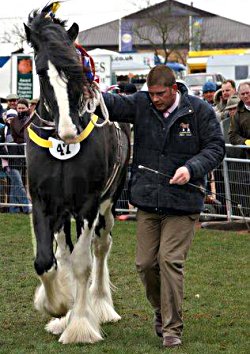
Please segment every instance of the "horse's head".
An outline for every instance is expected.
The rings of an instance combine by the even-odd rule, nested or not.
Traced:
[[[66,143],[73,142],[79,132],[77,128],[79,125],[79,112],[81,99],[84,85],[87,81],[82,64],[76,51],[74,43],[79,31],[78,25],[75,22],[67,32],[65,28],[65,21],[62,21],[48,14],[48,8],[44,8],[41,12],[35,11],[29,16],[28,23],[25,27],[26,36],[27,40],[34,49],[36,70],[40,81],[40,99],[43,105],[43,118],[54,121],[59,137]]]

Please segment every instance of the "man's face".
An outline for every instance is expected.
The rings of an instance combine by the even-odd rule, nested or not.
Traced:
[[[207,102],[212,103],[214,99],[214,96],[215,92],[213,91],[208,91],[203,93],[203,97]]]
[[[242,85],[241,85],[239,89],[239,97],[243,102],[245,105],[250,106],[250,86],[246,84]]]
[[[232,86],[230,82],[226,82],[228,83],[222,84],[222,99],[225,101],[227,101],[229,97],[230,97],[234,94],[235,94],[236,91]]]
[[[166,110],[171,107],[175,101],[176,97],[177,87],[176,83],[170,87],[162,86],[164,85],[159,85],[149,86],[148,89],[149,94],[152,101],[156,109],[162,112],[168,111]]]
[[[17,109],[17,113],[18,112],[28,111],[29,109],[26,105],[22,103],[18,103],[17,106],[16,111]]]
[[[17,105],[17,101],[19,100],[16,99],[11,99],[7,101],[7,105],[9,109],[16,109]]]
[[[237,110],[237,107],[233,108],[228,109],[229,115],[231,118],[234,117],[235,114]]]

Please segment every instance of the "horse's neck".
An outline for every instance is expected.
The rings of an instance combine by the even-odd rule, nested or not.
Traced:
[[[80,124],[83,129],[88,125],[91,119],[91,114],[87,112],[85,112],[80,118],[80,122],[79,122]]]

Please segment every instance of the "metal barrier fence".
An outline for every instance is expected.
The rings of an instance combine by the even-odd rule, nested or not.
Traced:
[[[229,221],[236,219],[243,219],[250,220],[250,160],[228,157],[226,156],[221,165],[210,174],[206,188],[212,192],[205,195],[205,207],[201,215],[201,220],[206,221],[218,219],[225,219]],[[14,177],[12,171],[6,172],[0,166],[0,212],[14,212],[21,211],[29,213],[32,205],[28,190],[27,169],[26,171],[25,155],[8,155],[8,159],[13,159],[18,162]],[[134,215],[137,209],[130,205],[128,199],[128,182],[130,171],[128,171],[128,179],[119,199],[116,206],[116,212],[119,214],[129,214]],[[244,152],[248,147],[244,146],[234,146],[226,144],[227,149],[239,149]],[[18,185],[13,185],[13,181],[17,181]],[[0,159],[7,157],[3,155],[0,155]],[[12,163],[12,169],[15,169],[15,164]],[[0,145],[16,145],[12,143]],[[22,159],[22,165],[18,159]]]
[[[220,219],[230,221],[234,219],[243,219],[250,220],[250,160],[248,159],[230,158],[226,156],[224,159],[222,164],[210,174],[206,188],[212,192],[205,195],[205,206],[200,218],[201,221],[217,220]],[[120,214],[132,214],[136,212],[136,209],[129,205],[128,198],[128,189],[126,185],[118,201],[116,211]],[[227,151],[233,149],[239,151],[243,151],[250,148],[244,145],[234,146],[230,144],[226,144]],[[231,156],[230,152],[228,155]]]
[[[28,187],[28,183],[25,151],[23,155],[0,155],[1,162],[0,165],[0,212],[6,212],[15,213],[22,212],[28,214],[31,212],[32,206],[31,200],[29,194]],[[7,146],[5,147],[18,145],[14,143],[1,143],[0,146]],[[24,152],[25,150],[25,144],[18,144],[24,146]],[[7,166],[6,163],[6,157],[8,161]]]

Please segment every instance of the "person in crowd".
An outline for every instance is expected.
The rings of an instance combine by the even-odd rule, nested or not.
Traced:
[[[183,328],[183,321],[182,312],[184,265],[194,234],[195,224],[204,205],[204,197],[199,188],[195,188],[189,185],[188,181],[199,186],[204,185],[206,175],[220,164],[224,157],[225,147],[223,136],[213,108],[198,97],[188,95],[185,88],[178,89],[174,73],[171,69],[164,65],[158,65],[151,69],[147,77],[148,92],[140,91],[128,96],[102,94],[112,120],[134,124],[134,148],[131,175],[129,185],[130,203],[137,208],[137,236],[136,267],[145,288],[147,298],[155,313],[154,327],[157,335],[163,337],[163,347],[170,348],[181,345]],[[102,115],[99,107],[95,113]],[[166,175],[152,172],[152,169]],[[85,98],[91,95],[85,92]]]
[[[209,192],[207,194],[205,198],[205,203],[208,204],[215,204],[217,201],[215,192],[216,192],[214,180],[214,176],[213,171],[210,171],[207,176],[207,179],[206,188]],[[213,107],[215,107],[214,97],[217,87],[215,83],[211,81],[209,81],[204,84],[202,89],[203,95],[203,100],[205,101]]]
[[[19,207],[14,204],[25,204],[21,207],[23,212],[28,214],[31,212],[31,208],[29,206],[30,202],[27,196],[22,177],[22,173],[25,168],[25,158],[9,158],[8,155],[24,155],[24,146],[14,146],[6,145],[4,146],[0,146],[0,155],[5,155],[6,157],[2,158],[2,163],[3,169],[9,179],[11,183],[10,190],[9,203],[12,204],[9,209],[9,213],[17,213],[21,211]],[[17,111],[13,109],[8,109],[4,117],[5,121],[5,126],[0,129],[0,143],[13,143],[13,138],[11,132],[11,120],[17,117]]]
[[[249,146],[249,148],[242,149],[238,148],[234,148],[237,150],[237,157],[250,159],[250,85],[250,81],[246,81],[239,84],[238,89],[238,93],[240,101],[237,106],[236,112],[234,116],[230,118],[230,125],[228,133],[229,138],[229,142],[233,145],[245,145]],[[244,215],[248,217],[250,216],[250,198],[249,194],[250,176],[250,167],[249,163],[245,163],[240,174],[240,172],[237,163],[234,162],[235,166],[234,164],[232,171],[229,171],[229,176],[231,184],[231,192],[232,198],[235,202],[235,204],[241,205],[242,210]]]
[[[38,99],[35,98],[31,100],[30,103],[29,107],[30,113],[31,114],[35,109],[38,102]]]
[[[0,100],[0,124],[4,124],[3,117],[4,109],[2,104]]]
[[[0,202],[3,203],[7,203],[7,178],[6,174],[3,170],[2,166],[2,162],[0,158]],[[1,135],[3,134],[4,122],[0,120],[0,142],[1,140]],[[7,211],[8,210],[4,207],[0,205],[0,213]]]
[[[238,91],[240,102],[238,103],[237,110],[234,116],[230,121],[230,127],[228,132],[229,140],[232,145],[245,145],[250,146],[250,81],[246,81],[239,84]],[[246,157],[250,160],[250,148],[245,150],[246,152]]]
[[[228,117],[227,117],[220,122],[221,126],[224,136],[225,142],[226,144],[230,144],[228,132],[229,131],[230,121],[235,118],[234,117],[235,113],[236,113],[238,104],[240,100],[238,96],[239,95],[232,95],[228,100],[226,105],[225,112],[228,112]],[[231,147],[227,147],[226,150],[227,157],[238,158],[242,158],[242,153],[240,149],[233,148]]]
[[[10,122],[11,127],[11,131],[12,137],[15,143],[20,144],[24,143],[25,141],[24,134],[26,121],[29,119],[30,115],[30,105],[28,100],[24,98],[20,98],[17,103],[17,116],[13,118]]]
[[[237,107],[240,100],[237,94],[236,94],[234,95],[233,95],[228,99],[227,104],[225,110],[228,111],[230,119],[234,119],[233,118],[237,110]]]
[[[127,83],[126,85],[125,83],[124,89],[124,93],[125,95],[129,95],[134,93],[137,92],[137,88],[136,88],[135,84],[131,83]]]
[[[6,109],[3,109],[2,114],[2,118],[1,122],[4,123],[4,116],[9,109],[14,109],[15,111],[17,106],[17,102],[19,98],[20,97],[16,94],[10,94],[5,98],[5,102],[7,103]]]
[[[133,205],[129,204],[128,201],[128,190],[127,192],[128,185],[127,180],[123,191],[123,192],[117,202],[115,209],[119,209],[130,210],[134,209]],[[136,92],[137,92],[137,90],[136,86],[132,83],[124,83],[120,84],[119,83],[120,91],[119,95],[130,95]],[[126,217],[125,212],[123,212],[122,215],[117,218],[120,220],[124,220],[133,218],[133,216],[131,215]],[[131,124],[131,136],[130,138],[131,144],[133,147],[134,139],[133,124],[132,126]],[[129,180],[131,166],[132,156],[133,149],[131,149],[130,161],[129,163],[128,174],[128,178]]]
[[[215,105],[214,100],[214,95],[216,91],[216,84],[213,82],[209,81],[204,84],[202,89],[203,93],[203,100],[207,102],[211,105],[213,106]]]
[[[217,92],[215,94],[214,98],[216,106],[215,109],[218,120],[221,121],[227,117],[228,117],[228,112],[224,110],[226,110],[227,101],[231,96],[236,94],[236,85],[234,80],[229,79],[224,81],[223,81],[221,89]]]
[[[16,94],[9,94],[6,98],[7,105],[6,110],[6,111],[10,109],[16,109],[17,105],[17,100],[18,102],[19,96]]]
[[[125,82],[122,82],[118,84],[119,88],[119,94],[124,94],[124,88],[126,84]]]
[[[136,88],[135,84],[131,83],[121,83],[117,86],[119,86],[119,92],[117,92],[121,95],[129,95],[134,93],[137,92],[137,88]]]
[[[214,179],[214,172],[210,171],[207,176],[207,179],[206,188],[208,191],[207,195],[205,197],[205,204],[219,204],[221,203],[217,201],[216,196],[216,189]],[[202,89],[203,95],[203,100],[205,101],[213,107],[215,107],[214,96],[216,92],[217,88],[216,84],[211,81],[209,81],[204,84]]]

